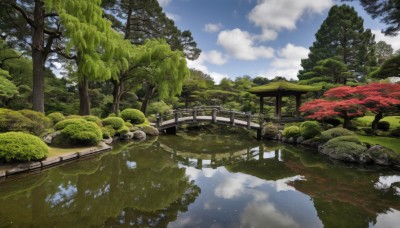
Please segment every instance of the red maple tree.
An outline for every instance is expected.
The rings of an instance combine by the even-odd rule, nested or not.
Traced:
[[[380,83],[373,83],[365,85],[353,87],[347,86],[343,86],[331,89],[324,93],[324,99],[318,99],[305,103],[300,109],[307,118],[322,120],[323,119],[335,117],[340,117],[344,119],[343,127],[349,128],[351,119],[362,116],[368,111],[373,112],[375,116],[371,126],[373,131],[376,130],[379,121],[383,118],[385,114],[397,110],[400,103],[400,84]]]

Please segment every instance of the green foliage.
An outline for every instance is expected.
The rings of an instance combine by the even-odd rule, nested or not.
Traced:
[[[380,130],[384,131],[388,131],[390,128],[390,123],[387,121],[379,121],[378,124],[377,128]]]
[[[120,117],[124,120],[126,121],[130,121],[133,124],[139,124],[144,123],[145,119],[145,115],[140,110],[136,109],[125,109],[120,113]]]
[[[61,132],[62,136],[66,138],[68,140],[74,145],[94,145],[104,137],[100,128],[97,124],[93,122],[88,122],[86,121],[82,123],[78,123],[70,124],[64,128]]]
[[[271,123],[272,124],[268,124],[264,126],[261,132],[261,135],[264,137],[262,138],[271,139],[275,137],[276,137],[279,132],[278,128],[274,125]]]
[[[111,127],[115,130],[117,130],[123,127],[124,125],[125,127],[125,122],[122,118],[118,117],[108,117],[102,120],[102,122],[103,126],[107,126],[108,125],[113,126]]]
[[[56,130],[61,130],[65,128],[69,125],[74,124],[82,124],[87,122],[86,120],[82,119],[67,119],[63,120],[54,125],[53,129],[54,128]]]
[[[125,126],[123,126],[120,128],[116,130],[116,135],[121,135],[126,134],[130,131],[128,127],[124,125]]]
[[[8,79],[9,75],[7,71],[0,69],[0,97],[7,98],[11,98],[17,94],[18,94],[18,90],[16,85],[11,81]]]
[[[326,131],[321,132],[321,137],[320,137],[322,141],[326,142],[334,138],[341,136],[351,136],[355,134],[351,131],[344,128],[338,127],[337,128],[333,128]]]
[[[281,81],[272,82],[266,85],[254,87],[249,90],[250,92],[255,94],[267,92],[271,92],[281,90],[283,89],[288,91],[307,92],[317,91],[321,90],[321,86],[312,86],[302,85],[296,84],[281,80]]]
[[[321,134],[321,127],[320,127],[318,122],[316,121],[304,121],[300,126],[300,133],[303,138],[304,136],[304,139],[308,139],[313,138]]]
[[[83,116],[77,115],[70,115],[66,116],[66,119],[83,119]]]
[[[46,116],[49,118],[53,121],[54,125],[55,124],[63,120],[65,120],[65,116],[61,113],[59,112],[56,112],[52,113]]]
[[[20,132],[9,132],[5,133],[0,133],[0,159],[7,162],[14,161],[20,161],[18,162],[37,160],[45,158],[48,154],[48,146],[39,138],[35,136],[28,134]]]
[[[127,126],[130,130],[133,126],[133,124],[129,122],[125,122],[125,126]]]
[[[154,102],[150,103],[148,109],[148,113],[149,115],[153,114],[157,114],[159,113],[163,115],[164,114],[171,113],[172,111],[172,110],[171,106],[170,106],[163,101],[157,101],[159,102]]]
[[[400,74],[400,55],[397,55],[385,61],[380,68],[373,72],[369,75],[370,77],[380,79],[384,79],[390,77],[398,77]]]
[[[340,136],[329,140],[329,141],[324,144],[324,147],[332,149],[334,149],[337,154],[346,153],[357,154],[361,154],[366,151],[367,148],[363,145],[361,143],[355,136]]]
[[[282,133],[284,137],[288,138],[293,137],[295,138],[300,136],[300,128],[297,126],[289,126],[291,127],[284,128],[283,133]]]

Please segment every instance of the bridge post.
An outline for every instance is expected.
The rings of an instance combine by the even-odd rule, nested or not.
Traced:
[[[247,116],[247,128],[250,129],[251,127],[251,114],[248,113]]]
[[[235,119],[235,113],[232,111],[230,111],[230,122],[232,126],[235,126],[234,117]]]
[[[177,112],[175,112],[174,115],[175,120],[175,124],[178,125],[179,117],[179,113]]]
[[[262,135],[261,131],[262,133],[262,129],[261,128],[257,129],[257,138],[256,136],[257,140],[261,140]]]
[[[192,113],[193,117],[193,122],[197,122],[197,109],[193,109]]]
[[[160,115],[161,114],[157,113],[156,120],[156,128],[160,128],[161,124],[160,119]]]
[[[216,118],[217,114],[216,110],[217,111],[214,107],[212,110],[212,123],[216,123]]]

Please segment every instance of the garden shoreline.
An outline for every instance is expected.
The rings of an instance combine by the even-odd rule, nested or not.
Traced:
[[[0,164],[0,178],[5,178],[17,174],[48,168],[54,166],[60,165],[66,162],[86,157],[95,155],[103,152],[110,151],[113,147],[103,142],[100,142],[99,145],[74,152],[68,152],[64,154],[60,155],[50,156],[43,160],[39,161],[34,161],[22,163],[8,164]]]

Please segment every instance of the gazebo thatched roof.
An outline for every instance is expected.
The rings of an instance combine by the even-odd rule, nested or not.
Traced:
[[[259,96],[274,96],[278,94],[285,95],[294,95],[301,94],[309,92],[318,91],[322,89],[322,86],[316,86],[300,85],[281,80],[280,81],[272,82],[261,86],[257,86],[250,89],[249,92],[253,94],[255,94]]]

